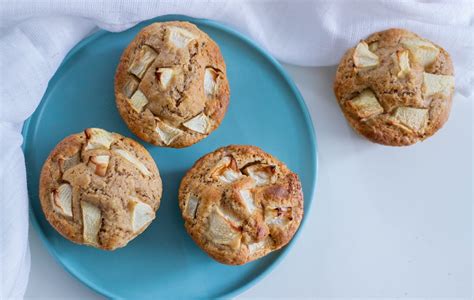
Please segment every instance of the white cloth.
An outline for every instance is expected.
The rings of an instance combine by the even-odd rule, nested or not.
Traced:
[[[23,153],[20,148],[22,141],[20,132],[23,121],[29,117],[40,101],[49,80],[68,51],[78,42],[98,27],[111,31],[120,31],[128,28],[143,20],[166,14],[182,14],[196,17],[213,19],[230,26],[251,37],[280,60],[289,63],[308,66],[336,65],[345,50],[372,32],[393,27],[399,27],[411,30],[441,45],[451,53],[455,64],[457,91],[470,99],[474,85],[474,2],[470,1],[320,1],[176,1],[135,1],[131,0],[115,1],[86,1],[82,0],[44,1],[16,1],[0,1],[0,149],[1,189],[0,194],[1,228],[0,248],[1,260],[0,295],[4,298],[22,298],[26,287],[29,267],[29,255],[27,243],[28,223],[26,181]]]

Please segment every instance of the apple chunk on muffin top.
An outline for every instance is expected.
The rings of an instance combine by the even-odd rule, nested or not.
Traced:
[[[435,133],[445,123],[449,116],[454,88],[454,80],[452,63],[448,53],[442,48],[410,32],[399,29],[392,29],[376,33],[358,43],[356,47],[348,50],[342,59],[337,71],[334,87],[336,97],[350,125],[358,132],[372,141],[383,144],[395,146],[409,145],[425,139]]]
[[[299,226],[303,215],[303,197],[300,182],[297,175],[290,171],[284,164],[255,146],[239,146],[235,145],[218,149],[197,161],[182,180],[179,192],[179,204],[187,231],[198,245],[213,258],[220,262],[233,265],[246,263],[264,256],[286,245],[292,238]]]
[[[103,249],[110,250],[125,246],[128,242],[144,231],[155,217],[155,213],[159,206],[162,192],[161,180],[158,169],[148,152],[136,142],[120,135],[97,128],[89,128],[82,133],[74,134],[61,141],[50,154],[43,167],[40,179],[40,195],[41,205],[47,219],[56,230],[69,240]]]
[[[122,117],[130,129],[142,139],[155,145],[178,148],[190,146],[206,137],[219,126],[225,114],[229,100],[229,88],[226,76],[226,67],[218,46],[211,38],[192,24],[185,22],[163,22],[150,25],[141,30],[124,52],[116,72],[115,85],[116,103]]]

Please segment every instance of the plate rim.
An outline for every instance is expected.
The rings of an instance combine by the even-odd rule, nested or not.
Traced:
[[[314,158],[314,163],[311,167],[314,177],[311,190],[311,195],[304,195],[304,199],[311,199],[306,203],[307,207],[300,225],[297,231],[291,241],[286,246],[279,250],[280,254],[271,263],[252,279],[247,281],[236,288],[222,294],[217,297],[222,298],[232,298],[241,294],[258,283],[275,269],[288,254],[291,249],[299,238],[304,228],[315,199],[317,188],[319,165],[319,161],[317,137],[309,110],[304,99],[292,78],[275,58],[262,47],[250,38],[229,26],[214,20],[202,18],[196,18],[184,15],[176,14],[166,14],[138,22],[133,26],[123,31],[131,29],[140,24],[146,24],[154,22],[174,21],[187,21],[193,23],[199,27],[199,25],[209,26],[235,37],[243,41],[270,62],[272,66],[276,68],[288,85],[291,91],[295,96],[303,115],[305,123],[308,124],[311,141],[311,154]],[[56,251],[47,238],[38,221],[30,204],[31,200],[29,194],[27,184],[27,189],[29,209],[29,220],[49,254],[59,265],[77,280],[96,293],[111,299],[120,299],[121,297],[99,286],[87,278],[73,272],[59,257]],[[48,82],[47,87],[38,105],[31,115],[24,121],[21,132],[23,139],[21,148],[25,154],[26,142],[30,124],[33,115],[36,110],[41,109],[43,103],[51,91],[50,89],[56,80],[56,75],[61,69],[76,53],[95,40],[106,34],[116,33],[102,29],[99,29],[83,39],[70,49]]]

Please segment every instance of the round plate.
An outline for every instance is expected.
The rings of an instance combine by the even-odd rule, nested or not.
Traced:
[[[144,296],[151,298],[203,298],[230,297],[242,292],[271,270],[290,248],[286,247],[254,262],[241,266],[228,266],[215,262],[199,249],[185,231],[177,200],[178,186],[187,169],[201,156],[219,147],[231,144],[247,144],[256,145],[279,158],[300,176],[305,197],[305,214],[308,212],[315,190],[317,164],[315,135],[310,117],[300,94],[292,81],[276,61],[246,37],[216,22],[180,16],[164,16],[140,24],[126,31],[118,33],[98,32],[79,43],[67,56],[51,81],[41,103],[30,119],[26,121],[23,129],[25,154],[28,178],[28,188],[31,207],[31,220],[49,251],[69,272],[95,291],[112,298],[140,298]],[[115,105],[113,79],[119,59],[126,46],[143,27],[154,21],[184,20],[192,22],[208,34],[218,43],[225,59],[231,94],[229,109],[220,127],[207,138],[193,146],[182,149],[171,149],[156,147],[142,142],[157,162],[163,181],[163,195],[156,219],[145,232],[132,241],[124,248],[109,252],[75,244],[63,238],[49,225],[41,209],[38,194],[38,182],[42,165],[49,153],[59,141],[70,134],[79,132],[88,127],[98,127],[140,140],[131,133],[121,119]]]

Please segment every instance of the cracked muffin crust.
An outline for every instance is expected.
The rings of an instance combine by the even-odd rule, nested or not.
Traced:
[[[289,170],[287,166],[256,146],[230,145],[219,149],[200,158],[183,178],[179,190],[179,203],[186,229],[198,246],[214,259],[224,264],[237,265],[244,264],[264,256],[286,245],[297,231],[303,216],[303,197],[301,184],[297,175]]]
[[[162,193],[162,184],[158,168],[146,149],[131,139],[96,128],[90,128],[81,133],[71,135],[60,142],[52,151],[43,166],[40,178],[39,192],[42,209],[49,223],[66,238],[78,244],[84,244],[107,250],[123,247],[131,240],[144,231],[155,217],[155,214],[159,207]]]
[[[454,89],[453,65],[449,54],[441,47],[408,31],[401,29],[390,29],[385,31],[374,33],[354,47],[347,51],[339,64],[334,85],[335,94],[341,108],[350,125],[358,132],[370,140],[377,143],[394,146],[401,146],[413,144],[429,137],[442,127],[449,117]]]
[[[160,146],[178,148],[187,147],[205,138],[219,126],[225,115],[229,101],[229,87],[226,75],[226,67],[218,45],[206,34],[189,22],[158,22],[143,28],[124,51],[117,69],[115,79],[115,89],[116,103],[120,114],[132,132],[145,141]]]

